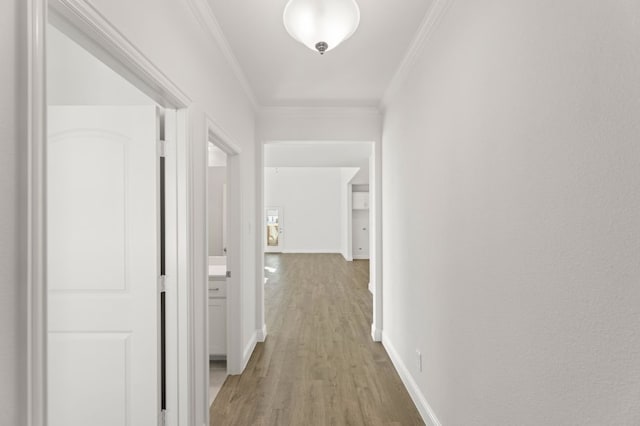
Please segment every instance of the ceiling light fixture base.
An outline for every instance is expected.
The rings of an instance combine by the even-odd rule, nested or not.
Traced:
[[[317,43],[316,42],[315,46],[318,51],[322,56],[328,48],[328,44],[325,42],[322,41]]]

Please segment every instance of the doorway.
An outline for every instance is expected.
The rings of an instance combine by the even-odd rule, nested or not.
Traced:
[[[280,207],[267,207],[265,210],[264,228],[266,245],[264,251],[270,253],[283,252],[284,243],[283,239],[284,230],[283,209]]]
[[[33,23],[32,33],[46,34],[46,45],[30,45],[38,59],[29,68],[47,81],[31,93],[29,110],[34,114],[34,128],[41,126],[43,132],[29,138],[33,151],[31,176],[35,185],[30,190],[33,210],[43,219],[29,240],[42,249],[31,257],[38,275],[30,284],[31,300],[30,391],[32,417],[50,425],[103,424],[177,424],[188,421],[189,377],[180,378],[192,350],[177,343],[187,335],[189,311],[177,302],[188,298],[189,287],[177,285],[188,280],[187,271],[178,270],[178,258],[186,255],[184,248],[177,245],[177,228],[185,225],[185,217],[178,217],[178,199],[188,190],[182,185],[187,175],[187,110],[190,100],[147,59],[134,55],[135,49],[125,40],[114,36],[118,32],[106,22],[96,18],[94,10],[51,1],[46,18]]]
[[[262,186],[259,201],[264,208],[259,213],[264,226],[259,242],[261,250],[258,272],[258,282],[265,283],[258,288],[259,305],[262,309],[257,316],[265,323],[264,301],[269,287],[269,277],[272,267],[265,264],[264,254],[275,251],[285,253],[322,254],[339,253],[346,262],[369,259],[369,290],[373,299],[372,340],[381,341],[381,304],[382,299],[380,265],[380,186],[379,143],[363,141],[263,141],[261,157]],[[281,232],[275,232],[275,226],[268,228],[270,217],[273,223],[278,212],[278,228],[282,228],[282,208],[286,209],[286,240]],[[276,244],[284,246],[277,249]],[[275,206],[281,210],[276,212]]]
[[[166,274],[167,254],[165,239],[165,165],[159,140],[173,131],[165,126],[168,111],[161,110],[155,102],[51,24],[48,29],[48,65],[47,194],[48,370],[48,424],[55,426],[134,424],[155,426],[167,408],[166,331],[166,296],[161,277]]]
[[[204,383],[205,387],[202,392],[209,396],[210,405],[227,375],[236,375],[241,373],[243,368],[241,283],[242,245],[242,235],[241,230],[242,204],[240,162],[241,150],[213,120],[206,118],[207,151],[206,155],[208,172],[206,209],[208,242],[207,255],[208,274],[207,291],[203,307],[207,315],[204,339],[205,344],[202,361],[209,373]]]
[[[227,154],[210,140],[208,146],[208,181],[207,196],[208,254],[208,322],[209,388],[209,406],[213,403],[227,375],[227,275],[227,183],[228,177]]]

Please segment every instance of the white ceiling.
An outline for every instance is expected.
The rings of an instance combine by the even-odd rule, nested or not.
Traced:
[[[434,0],[403,0],[399,1],[369,0],[357,0],[361,11],[360,26],[354,35],[335,49],[322,56],[306,47],[289,36],[283,25],[282,16],[287,0],[207,0],[259,103],[264,106],[377,106],[412,42],[424,17]]]

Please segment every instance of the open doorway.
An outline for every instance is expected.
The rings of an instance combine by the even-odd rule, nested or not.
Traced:
[[[47,29],[47,177],[47,368],[48,424],[69,426],[126,424],[157,425],[166,412],[169,401],[167,358],[167,311],[172,310],[167,297],[165,277],[170,264],[175,263],[175,252],[168,250],[167,229],[175,229],[175,223],[168,221],[167,209],[176,206],[164,196],[168,175],[165,161],[167,137],[176,142],[176,110],[165,109],[88,51],[62,30],[69,29],[60,23],[60,29],[50,24]]]
[[[371,227],[375,222],[374,211],[370,206],[374,205],[375,191],[370,194],[369,187],[375,187],[375,171],[374,144],[369,142],[286,142],[264,143],[263,188],[264,223],[262,245],[264,258],[264,286],[262,293],[267,298],[270,281],[277,277],[277,269],[285,255],[297,254],[339,254],[346,269],[358,261],[360,269],[369,270],[368,291],[374,293],[376,258],[370,254],[375,253],[375,239]],[[283,214],[286,210],[286,223]]]
[[[208,318],[204,339],[207,343],[204,354],[209,373],[204,391],[208,394],[210,406],[227,376],[240,374],[243,368],[241,287],[242,241],[240,217],[242,210],[240,162],[241,150],[211,119],[206,119],[207,148],[207,201],[206,205],[207,233],[208,296],[202,301]]]
[[[208,324],[209,384],[209,404],[212,404],[227,376],[227,275],[227,173],[227,154],[210,140],[208,146],[208,186],[207,190],[208,260]]]

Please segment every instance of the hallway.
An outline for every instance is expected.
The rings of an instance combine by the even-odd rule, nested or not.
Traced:
[[[265,292],[268,337],[265,343],[259,343],[244,373],[240,376],[229,376],[211,408],[211,425],[422,425],[422,420],[381,344],[372,342],[370,335],[372,300],[367,288],[369,261],[346,262],[342,256],[334,254],[266,254],[265,261],[268,279]]]

